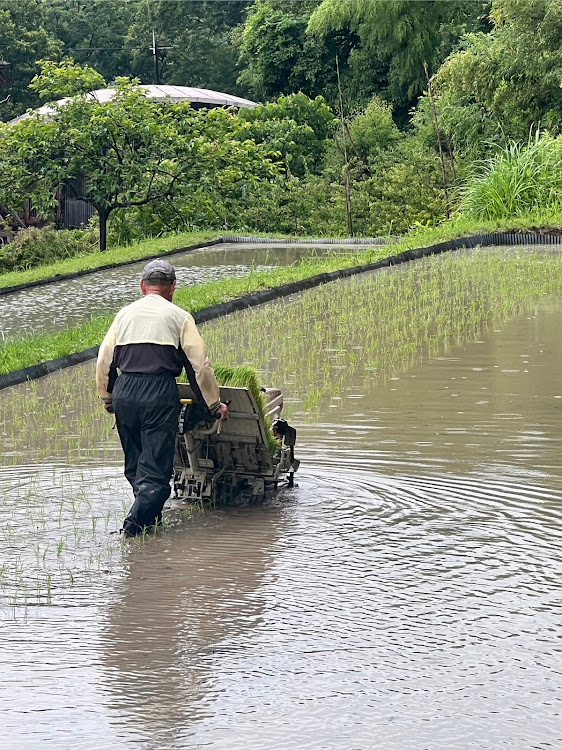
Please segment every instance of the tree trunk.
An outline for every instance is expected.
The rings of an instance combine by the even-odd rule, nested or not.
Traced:
[[[107,223],[109,212],[107,209],[98,209],[99,223],[99,247],[101,252],[105,251],[107,247]]]

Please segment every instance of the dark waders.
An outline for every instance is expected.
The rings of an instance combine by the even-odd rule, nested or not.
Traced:
[[[124,522],[123,529],[126,535],[133,536],[141,533],[144,527],[150,527],[161,520],[162,509],[170,494],[170,480],[172,475],[175,441],[180,406],[176,381],[172,374],[149,375],[124,373],[116,379],[113,391],[113,405],[118,431],[125,456],[125,475],[133,490],[135,501]]]

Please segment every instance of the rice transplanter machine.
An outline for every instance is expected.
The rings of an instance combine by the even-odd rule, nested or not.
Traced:
[[[251,502],[262,502],[268,488],[275,488],[283,483],[288,487],[294,487],[294,475],[300,463],[294,456],[296,430],[280,417],[283,401],[281,390],[264,389],[265,410],[261,411],[252,392],[246,387],[220,386],[220,400],[228,405],[229,415],[226,421],[209,420],[208,412],[198,405],[189,384],[178,383],[181,406],[174,461],[173,488],[177,499],[192,503],[202,503],[225,499],[246,499]],[[276,438],[274,446],[268,431]],[[266,420],[271,428],[271,432],[266,427]]]

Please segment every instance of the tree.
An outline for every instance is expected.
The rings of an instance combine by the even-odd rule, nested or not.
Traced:
[[[219,184],[226,193],[239,183],[270,176],[274,170],[263,149],[240,134],[249,127],[224,110],[194,111],[188,103],[156,102],[147,98],[137,82],[117,78],[113,100],[103,103],[82,93],[61,105],[54,105],[52,115],[47,120],[36,113],[15,125],[5,125],[1,131],[0,174],[6,175],[0,182],[0,204],[17,211],[26,199],[32,199],[38,212],[47,216],[54,205],[57,191],[63,186],[71,191],[73,178],[85,177],[86,193],[75,197],[92,205],[99,215],[101,251],[107,247],[107,220],[114,210],[169,203],[177,196],[193,193],[212,195]]]
[[[44,27],[52,37],[61,41],[63,54],[76,60],[80,64],[89,66],[99,72],[105,80],[111,81],[118,76],[128,75],[133,76],[138,73],[132,59],[139,51],[128,49],[125,40],[136,13],[140,12],[144,3],[135,0],[124,2],[117,0],[47,0],[44,4]],[[143,42],[142,54],[147,61],[151,61],[150,41],[147,37]]]
[[[388,150],[400,140],[401,134],[392,119],[392,110],[389,104],[377,97],[373,97],[364,111],[355,116],[349,125],[348,132],[350,141],[351,151],[367,165],[375,165],[382,152]]]
[[[50,37],[44,27],[45,16],[43,4],[38,0],[14,0],[8,4],[0,7],[0,58],[10,64],[5,74],[10,84],[0,90],[0,99],[5,100],[0,107],[0,119],[8,120],[24,112],[27,108],[36,106],[38,98],[27,86],[36,72],[35,60],[48,57],[55,59],[61,54],[61,43]]]
[[[56,203],[56,194],[60,179],[60,166],[55,158],[51,158],[56,152],[54,145],[56,141],[56,124],[33,115],[17,124],[0,123],[0,205],[3,215],[9,215],[12,224],[24,226],[24,222],[20,219],[19,215],[27,201],[31,200],[38,215],[45,216],[52,212]]]
[[[382,62],[388,64],[388,86],[387,95],[394,104],[407,110],[425,88],[424,61],[428,64],[430,71],[434,72],[451,50],[458,39],[466,31],[479,27],[483,4],[464,0],[460,2],[436,0],[424,2],[409,2],[405,0],[324,0],[311,16],[308,26],[308,33],[320,38],[330,33],[346,30],[357,35],[362,52],[379,68]]]
[[[260,97],[269,97],[292,93],[299,90],[309,93],[316,77],[322,67],[322,47],[313,40],[307,40],[305,32],[310,14],[318,4],[318,0],[280,2],[276,0],[256,0],[249,12],[243,28],[236,39],[240,50],[240,58],[246,66],[240,76],[240,82],[246,85]]]
[[[239,72],[236,50],[231,43],[231,32],[242,20],[247,0],[234,0],[227,2],[216,2],[212,0],[112,0],[45,0],[45,28],[64,44],[64,52],[80,63],[90,65],[109,81],[123,75],[140,78],[144,83],[158,83],[200,86],[236,93],[243,93],[235,83]],[[153,33],[157,48],[153,50]]]
[[[189,126],[194,126],[198,116],[187,106],[175,105],[163,107],[148,99],[140,88],[126,79],[117,79],[115,94],[111,102],[101,103],[80,95],[56,110],[57,131],[64,154],[61,160],[62,174],[67,178],[85,175],[87,191],[84,199],[98,211],[100,230],[100,250],[106,250],[107,220],[114,209],[143,205],[173,195],[184,175],[184,171],[195,166],[203,145],[200,138],[190,139]]]
[[[134,21],[127,32],[126,45],[134,50],[131,59],[136,73],[144,82],[155,83],[154,56],[147,56],[144,48],[152,44],[152,35],[154,30],[160,51],[158,55],[158,70],[159,82],[178,85],[199,86],[234,93],[246,93],[236,83],[239,72],[236,50],[231,43],[231,32],[242,20],[247,1],[215,2],[208,0],[194,0],[190,3],[179,0],[146,0],[136,8]]]
[[[107,86],[104,78],[95,70],[89,66],[77,65],[72,59],[68,58],[58,63],[48,60],[41,60],[36,64],[40,67],[40,71],[31,81],[29,88],[37,92],[40,98],[48,101],[52,101],[82,93],[87,93]]]
[[[358,65],[348,69],[348,60],[351,48],[360,40],[353,34],[337,30],[320,38],[306,33],[310,17],[321,0],[255,0],[249,11],[244,25],[237,29],[233,40],[240,50],[240,61],[243,68],[238,80],[258,97],[268,99],[301,91],[311,97],[321,95],[331,104],[335,104],[338,99],[335,54],[339,56],[344,92],[358,104],[368,100],[372,86],[379,86],[381,71],[372,65]]]
[[[437,104],[443,128],[448,132],[456,147],[464,151],[482,152],[491,143],[505,143],[510,137],[525,142],[533,126],[546,128],[555,133],[561,133],[562,95],[560,84],[562,77],[562,4],[557,0],[495,0],[492,5],[491,19],[493,26],[492,32],[468,35],[463,41],[461,48],[445,62],[435,77],[435,89],[439,96]]]
[[[281,96],[276,101],[250,109],[240,111],[239,118],[249,124],[247,134],[258,143],[264,144],[272,158],[280,158],[289,172],[300,177],[307,171],[317,172],[321,165],[321,160],[326,148],[328,138],[331,134],[335,124],[334,115],[322,97],[311,99],[302,93],[286,96]]]

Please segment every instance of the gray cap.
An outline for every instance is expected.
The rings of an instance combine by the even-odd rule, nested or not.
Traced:
[[[156,259],[149,262],[144,268],[142,274],[142,280],[148,281],[149,280],[160,280],[172,282],[176,280],[175,268],[168,262],[161,259]]]

